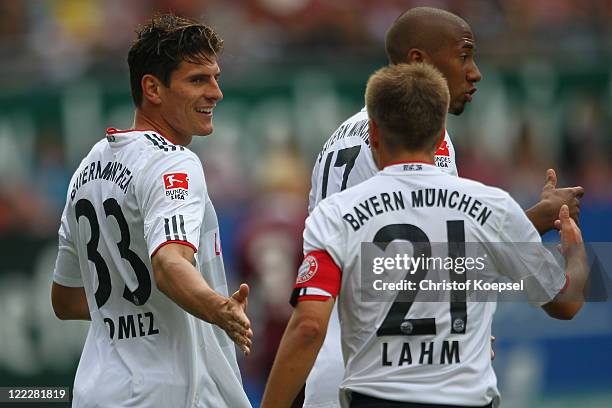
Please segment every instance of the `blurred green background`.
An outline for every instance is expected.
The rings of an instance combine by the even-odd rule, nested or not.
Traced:
[[[386,63],[382,43],[387,26],[404,10],[415,5],[436,5],[462,15],[471,25],[477,40],[477,61],[484,76],[476,96],[462,116],[448,119],[460,175],[505,188],[526,208],[537,201],[547,167],[556,168],[561,186],[581,185],[587,188],[580,221],[586,241],[612,243],[612,2],[608,0],[466,0],[459,1],[279,0],[189,1],[185,0],[0,0],[0,318],[0,385],[71,385],[88,324],[57,321],[50,308],[49,291],[56,251],[56,236],[69,178],[84,154],[104,135],[105,127],[130,128],[133,114],[125,59],[136,26],[156,11],[171,11],[201,19],[213,25],[225,40],[221,84],[225,97],[215,111],[215,132],[211,137],[195,139],[191,147],[203,160],[209,190],[219,216],[225,262],[232,288],[245,279],[252,287],[251,315],[256,335],[253,356],[240,360],[245,386],[253,403],[257,404],[280,337],[291,309],[287,302],[301,254],[301,233],[306,212],[311,167],[323,143],[343,120],[362,107],[365,81],[372,71]],[[572,322],[557,322],[524,305],[500,304],[494,325],[497,355],[495,363],[505,407],[612,407],[612,308],[608,302],[589,303]],[[603,293],[609,293],[610,262],[604,262]]]

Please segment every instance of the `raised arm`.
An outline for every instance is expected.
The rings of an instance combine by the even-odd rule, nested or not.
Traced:
[[[552,317],[559,319],[566,320],[572,319],[582,306],[585,298],[584,293],[589,274],[586,254],[580,229],[570,215],[567,205],[563,205],[559,212],[559,218],[555,222],[555,228],[560,230],[561,243],[559,248],[565,259],[567,279],[566,287],[550,302],[542,306],[545,311]]]
[[[224,330],[246,355],[250,353],[252,333],[250,322],[245,313],[249,291],[249,287],[245,284],[241,285],[239,290],[229,297],[222,296],[210,287],[192,263],[194,252],[192,248],[181,244],[171,243],[161,247],[152,258],[152,264],[157,286],[162,292],[187,312],[198,318],[218,326]]]
[[[555,227],[555,221],[558,217],[559,211],[562,205],[567,205],[569,210],[570,217],[577,223],[579,218],[580,204],[579,200],[584,194],[584,190],[582,187],[556,188],[557,181],[556,172],[552,169],[548,169],[546,173],[546,180],[540,197],[540,201],[532,207],[525,211],[527,216],[540,234],[542,235]]]

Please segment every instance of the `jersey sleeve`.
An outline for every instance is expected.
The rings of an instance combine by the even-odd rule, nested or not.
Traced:
[[[141,182],[137,184],[136,190],[144,220],[144,235],[149,254],[153,256],[159,248],[168,243],[177,243],[189,246],[196,252],[198,248],[207,192],[201,161],[191,151],[174,151],[172,152],[160,152],[160,157],[154,158],[142,176]]]
[[[453,144],[449,134],[447,130],[445,130],[444,135],[436,151],[434,158],[435,163],[438,168],[447,173],[454,176],[458,176],[458,172],[456,164],[456,152]]]
[[[61,219],[60,229],[58,234],[59,238],[58,253],[54,271],[53,280],[60,285],[70,287],[80,287],[84,286],[80,269],[77,251],[72,238],[67,214],[69,206],[69,200],[67,200]]]
[[[311,214],[318,202],[318,197],[320,196],[318,188],[319,184],[318,182],[319,178],[320,164],[320,159],[321,153],[315,162],[313,168],[311,178],[311,189],[309,193],[308,213]]]
[[[342,238],[344,226],[336,221],[341,218],[333,216],[334,209],[327,200],[322,202],[316,207],[311,215],[307,218],[304,233],[304,260],[299,269],[290,304],[295,305],[298,301],[307,300],[325,300],[331,297],[336,297],[339,293],[342,275],[342,263],[344,247]]]
[[[552,253],[543,245],[539,234],[518,203],[508,195],[505,216],[500,228],[503,244],[496,244],[497,248],[495,259],[498,265],[498,270],[515,282],[523,282],[525,292],[529,301],[533,305],[540,306],[549,302],[566,286],[566,275],[564,269],[555,259]]]

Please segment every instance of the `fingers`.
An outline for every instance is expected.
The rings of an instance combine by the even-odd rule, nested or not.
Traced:
[[[226,331],[229,336],[247,357],[250,353],[251,347],[252,345],[253,333],[250,322],[243,309],[234,303],[233,311],[231,314],[232,316],[229,320]],[[238,291],[232,295],[232,299],[237,302],[242,298],[246,303],[246,299],[249,290],[248,285],[243,284]]]
[[[556,188],[557,180],[557,178],[556,173],[554,169],[548,169],[546,172],[546,180],[544,185],[543,190],[550,190]]]
[[[248,356],[252,347],[252,345],[253,333],[251,329],[249,329],[245,332],[244,332],[242,336],[234,340],[241,350],[246,356]]]
[[[251,328],[251,324],[245,312],[246,305],[249,293],[249,286],[245,284],[241,284],[239,289],[227,298],[219,312],[219,317],[216,324],[225,331],[229,337],[240,349],[245,355],[249,355],[252,344],[253,332]]]
[[[557,220],[560,227],[559,232],[561,243],[563,247],[562,253],[566,253],[569,245],[578,244],[583,243],[581,232],[575,221],[570,217],[570,213],[569,209],[567,205],[562,205],[559,211],[559,219]]]
[[[585,191],[583,187],[579,186],[572,188],[574,196],[580,198],[582,198],[584,195]]]
[[[243,282],[240,286],[239,290],[238,290],[232,294],[232,298],[241,303],[245,303],[247,301],[250,290],[248,285],[244,283]]]
[[[562,205],[559,211],[559,218],[555,222],[556,225],[558,220],[559,230],[561,234],[565,231],[569,231],[572,226],[570,219],[569,207],[566,204]]]
[[[568,220],[570,219],[569,212],[569,207],[565,204],[563,204],[560,209],[559,212],[559,217],[558,221],[560,222],[561,229],[562,228],[571,221]]]
[[[252,340],[253,334],[251,330],[249,329],[242,338],[235,342],[238,344],[238,345],[241,351],[247,356],[249,355],[252,347]]]
[[[248,356],[250,352],[252,346],[253,332],[247,320],[247,323],[249,327],[245,327],[245,323],[242,319],[238,319],[233,321],[228,324],[225,330],[228,335],[232,340],[240,349],[244,354]]]

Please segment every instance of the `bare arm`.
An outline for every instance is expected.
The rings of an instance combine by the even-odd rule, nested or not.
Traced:
[[[198,318],[218,326],[224,330],[246,355],[250,353],[252,334],[250,322],[245,313],[249,290],[247,284],[242,284],[239,290],[229,297],[222,296],[211,288],[192,264],[194,252],[190,247],[179,244],[171,243],[160,248],[151,260],[157,286],[161,291],[183,309]]]
[[[561,239],[560,250],[564,256],[566,261],[566,272],[569,282],[564,291],[560,294],[552,301],[542,306],[545,311],[552,317],[559,319],[566,320],[572,319],[582,306],[584,302],[584,292],[588,278],[588,265],[586,255],[580,230],[572,218],[570,218],[568,206],[563,205],[559,212],[559,218],[555,223],[555,227],[560,229],[560,235]]]
[[[302,387],[313,365],[325,337],[330,314],[335,300],[331,298],[323,302],[308,300],[299,302],[295,309],[286,329],[278,349],[272,369],[265,390],[261,406],[262,408],[289,407]]]
[[[580,207],[579,199],[583,196],[585,190],[581,187],[561,188],[556,188],[557,178],[554,169],[547,169],[546,180],[538,203],[526,211],[527,216],[540,234],[542,235],[555,227],[555,221],[558,217],[559,211],[562,205],[567,205],[569,209],[570,217],[574,219],[576,223],[578,223]]]
[[[53,282],[52,284],[51,295],[52,306],[55,314],[60,320],[91,320],[87,301],[85,291],[83,287],[69,287]]]

